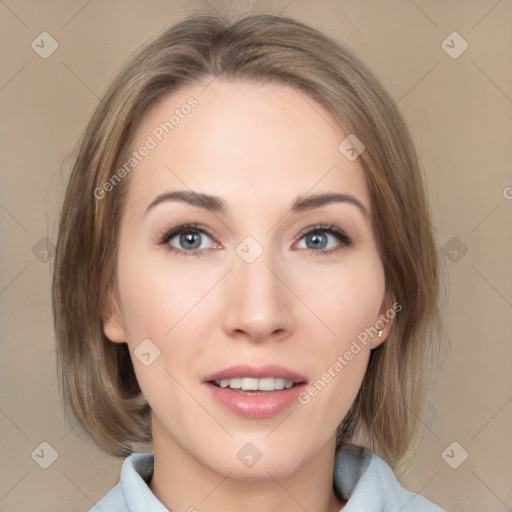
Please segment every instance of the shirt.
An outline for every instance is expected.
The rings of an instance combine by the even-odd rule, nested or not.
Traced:
[[[388,464],[375,454],[361,447],[347,446],[337,452],[335,459],[334,478],[334,486],[342,498],[347,501],[341,512],[445,512],[441,508],[419,495],[406,490],[401,487]],[[123,463],[119,483],[88,512],[169,512],[151,491],[148,485],[152,476],[154,457],[152,453],[135,453],[126,458]]]

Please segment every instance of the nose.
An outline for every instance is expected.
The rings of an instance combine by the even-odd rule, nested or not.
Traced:
[[[228,336],[255,342],[272,341],[281,340],[289,336],[295,328],[295,298],[292,292],[286,285],[287,278],[265,250],[255,262],[248,263],[236,255],[233,270],[228,274],[226,285],[224,289],[224,329]]]

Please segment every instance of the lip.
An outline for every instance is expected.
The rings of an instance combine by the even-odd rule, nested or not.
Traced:
[[[268,365],[259,367],[242,365],[236,365],[207,376],[203,381],[203,384],[214,401],[235,415],[248,419],[263,419],[270,418],[279,414],[295,403],[297,403],[298,395],[303,391],[307,384],[307,380],[304,376],[283,367],[274,365]],[[225,379],[237,378],[238,377],[261,378],[267,377],[282,378],[289,380],[297,384],[292,388],[268,392],[242,393],[226,388],[222,388],[215,386],[210,382]]]

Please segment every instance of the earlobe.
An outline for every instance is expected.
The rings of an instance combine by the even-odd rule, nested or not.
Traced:
[[[112,290],[109,292],[108,299],[104,307],[103,316],[103,332],[108,339],[113,342],[120,343],[126,342],[126,332],[124,326],[124,320],[119,305],[118,301],[115,296],[115,294]]]
[[[375,323],[375,328],[377,331],[376,335],[372,338],[371,349],[375,348],[382,344],[386,340],[388,336],[397,313],[397,308],[395,308],[395,303],[394,298],[390,292],[386,292],[379,311],[379,316]]]

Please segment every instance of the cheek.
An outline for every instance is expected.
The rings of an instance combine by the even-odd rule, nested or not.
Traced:
[[[119,257],[119,285],[123,308],[123,316],[128,333],[128,338],[134,342],[139,338],[154,338],[156,343],[170,336],[173,329],[184,319],[194,312],[198,306],[204,307],[202,299],[214,285],[216,280],[211,271],[205,275],[189,270],[185,271],[179,266],[165,261],[165,257],[152,259],[150,264],[144,264],[148,260],[147,255],[138,259],[136,253]]]
[[[353,259],[350,265],[341,266],[335,271],[324,271],[317,276],[315,288],[310,287],[308,295],[309,303],[324,325],[321,336],[316,336],[314,348],[315,359],[314,368],[314,378],[299,400],[301,404],[317,411],[319,416],[328,417],[328,421],[334,429],[351,405],[357,394],[366,371],[370,351],[371,329],[377,321],[385,291],[385,282],[383,269],[379,259],[374,257]]]
[[[378,317],[385,291],[385,285],[384,272],[380,260],[371,254],[367,257],[353,258],[334,268],[323,268],[312,276],[303,279],[298,292],[328,329],[324,329],[326,335],[320,339],[331,339],[330,347],[340,350],[346,342],[351,340],[367,328],[374,324]]]
[[[194,362],[201,349],[200,343],[201,321],[207,317],[198,313],[204,313],[204,308],[208,301],[200,301],[208,290],[206,283],[208,276],[201,277],[191,272],[184,272],[179,266],[170,264],[163,258],[148,258],[147,252],[140,255],[135,247],[131,247],[129,251],[120,252],[118,263],[118,280],[128,345],[131,353],[136,376],[143,393],[153,409],[164,418],[167,424],[174,426],[176,422],[172,415],[172,411],[187,411],[196,416],[200,416],[201,410],[194,410],[194,403],[182,386],[187,381],[186,389],[196,393],[196,389],[190,386],[190,382],[196,384],[194,379],[189,379],[188,372],[193,372]],[[149,362],[140,356],[149,352]]]

